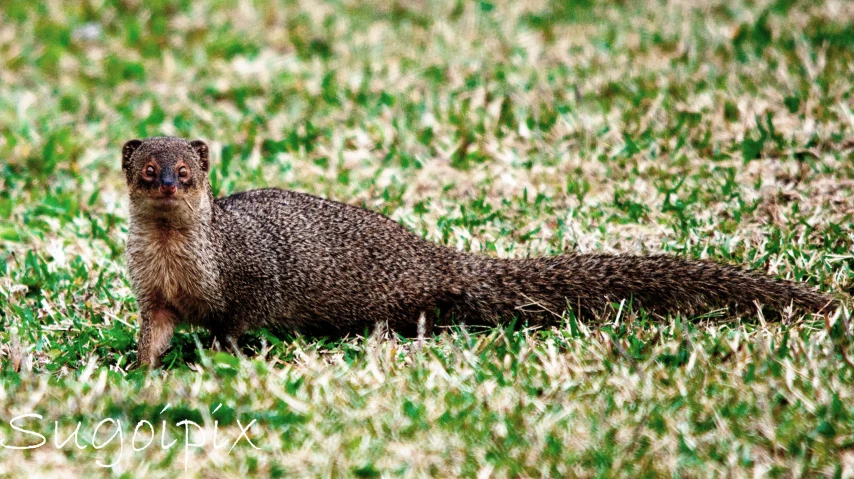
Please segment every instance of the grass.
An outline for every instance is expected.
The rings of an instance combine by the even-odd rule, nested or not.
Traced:
[[[6,446],[39,446],[24,451],[0,447],[0,475],[165,477],[332,476],[626,476],[851,476],[854,472],[854,353],[848,319],[851,301],[834,318],[789,318],[779,323],[714,315],[661,319],[626,313],[583,324],[568,316],[561,326],[546,330],[507,327],[483,331],[454,328],[419,343],[378,331],[334,341],[258,330],[244,338],[242,357],[206,351],[208,332],[185,328],[176,335],[162,371],[127,371],[136,354],[137,311],[124,266],[127,206],[118,150],[126,139],[163,134],[205,139],[213,150],[212,182],[218,195],[267,185],[296,189],[381,211],[432,241],[500,257],[547,255],[568,251],[664,252],[748,266],[846,297],[854,287],[854,70],[854,7],[841,1],[659,2],[389,2],[117,1],[65,2],[52,0],[0,4],[0,439]],[[80,425],[78,438],[56,448]]]

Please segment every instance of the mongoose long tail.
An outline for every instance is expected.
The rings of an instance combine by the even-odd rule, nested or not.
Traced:
[[[625,300],[633,306],[661,314],[707,312],[719,307],[730,307],[737,311],[756,311],[756,302],[781,313],[790,304],[800,311],[825,312],[831,310],[835,300],[801,284],[780,280],[731,266],[708,261],[686,260],[670,256],[642,256],[595,254],[569,254],[560,256],[529,259],[507,260],[470,256],[463,275],[466,283],[461,286],[462,295],[457,301],[458,312],[487,323],[499,316],[517,315],[526,316],[528,311],[542,316],[544,311],[559,314],[568,307],[583,315],[600,313],[611,304]]]

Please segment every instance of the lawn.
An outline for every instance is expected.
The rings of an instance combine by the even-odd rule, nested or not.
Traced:
[[[854,476],[854,351],[850,321],[854,283],[854,4],[842,1],[443,1],[282,1],[48,0],[0,4],[0,476],[41,477],[332,477],[535,477]],[[316,338],[260,329],[242,338],[242,355],[210,352],[207,330],[180,328],[160,370],[132,370],[139,316],[125,267],[128,201],[120,165],[120,146],[129,139],[164,134],[204,140],[212,147],[212,184],[217,195],[268,186],[298,190],[383,212],[423,237],[459,249],[505,258],[593,251],[670,254],[737,264],[808,284],[843,298],[843,307],[832,317],[736,318],[716,310],[699,317],[658,317],[624,310],[583,323],[566,314],[558,326],[542,330],[517,324],[485,331],[458,326],[421,340],[399,338],[380,329],[349,338]]]

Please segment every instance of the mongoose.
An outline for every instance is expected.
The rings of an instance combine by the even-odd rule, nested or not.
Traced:
[[[428,328],[453,321],[485,325],[513,317],[536,324],[570,309],[580,316],[591,316],[619,300],[658,313],[694,312],[722,305],[750,311],[757,302],[779,311],[790,305],[805,311],[823,311],[833,300],[807,287],[709,261],[681,259],[665,255],[647,256],[596,254],[573,254],[527,259],[499,259],[463,252],[428,242],[379,213],[302,193],[277,189],[260,189],[215,199],[207,176],[210,165],[209,150],[204,142],[168,137],[129,140],[122,149],[122,165],[131,199],[127,259],[131,280],[141,313],[137,362],[155,366],[168,346],[175,324],[183,322],[207,327],[220,344],[232,346],[249,327],[278,326],[311,334],[336,335],[364,331],[382,322],[402,334],[414,335],[420,320]]]

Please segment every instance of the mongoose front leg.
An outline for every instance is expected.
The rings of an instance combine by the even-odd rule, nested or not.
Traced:
[[[156,367],[160,365],[160,358],[167,348],[172,337],[175,323],[175,316],[173,312],[166,308],[156,308],[142,313],[142,320],[138,342],[138,357],[137,361],[139,365],[147,365],[151,367]]]

